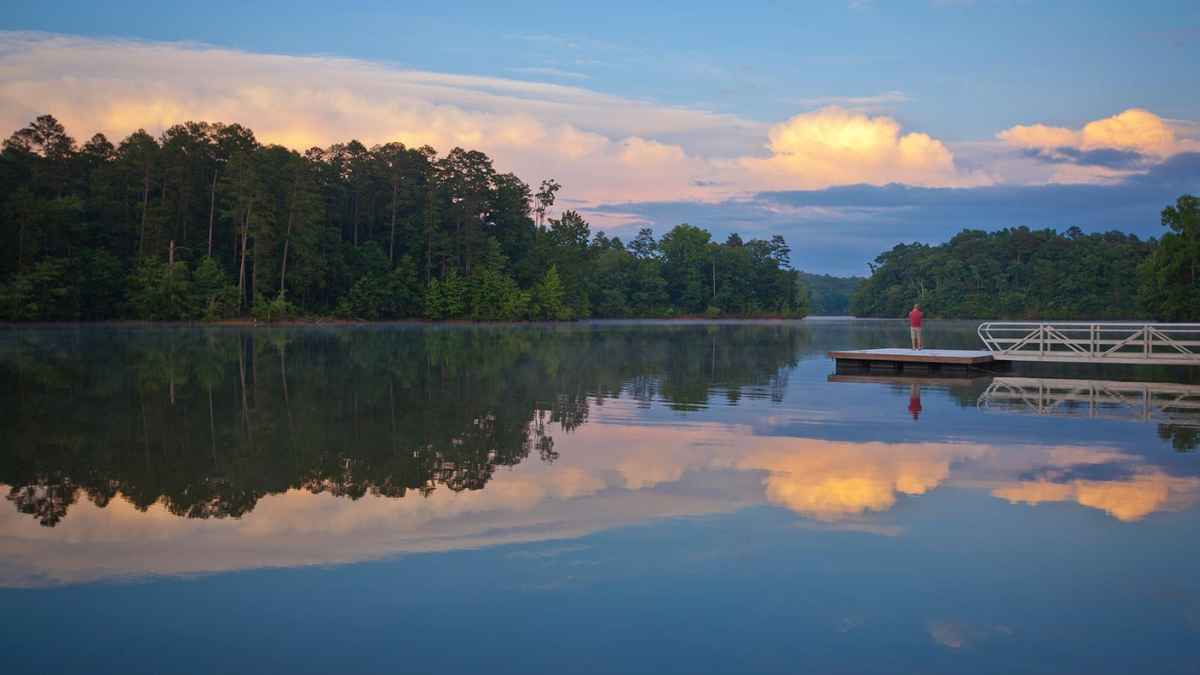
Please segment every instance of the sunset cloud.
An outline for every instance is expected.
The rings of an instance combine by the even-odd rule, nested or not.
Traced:
[[[1170,122],[1148,111],[1139,109],[1130,109],[1108,118],[1090,122],[1077,131],[1038,124],[1027,126],[1019,125],[998,133],[996,137],[1008,143],[1025,148],[1052,150],[1067,148],[1082,151],[1113,150],[1136,153],[1150,157],[1163,158],[1182,152],[1200,150],[1200,144],[1193,140],[1179,138],[1175,128]]]
[[[488,77],[416,71],[358,60],[323,56],[264,55],[201,45],[99,39],[27,33],[0,33],[0,123],[12,130],[49,111],[81,140],[99,131],[117,140],[142,127],[154,134],[184,120],[237,121],[251,127],[262,141],[300,149],[357,139],[368,145],[397,141],[413,146],[430,145],[443,153],[456,146],[483,150],[495,159],[499,170],[513,172],[532,182],[552,176],[565,186],[564,195],[590,205],[657,200],[718,200],[766,189],[897,183],[957,187],[990,183],[983,173],[958,170],[947,147],[924,133],[904,133],[895,119],[827,107],[772,126],[734,116],[596,93],[579,87]],[[841,100],[848,103],[902,101],[905,95],[892,90],[880,96]]]
[[[836,185],[859,184],[881,185],[896,183],[934,187],[970,187],[991,184],[993,180],[982,172],[962,170],[955,166],[953,154],[939,141],[923,133],[903,133],[902,127],[894,118],[855,112],[836,106],[829,106],[819,110],[798,115],[771,128],[766,146],[772,154],[766,159],[751,158],[743,160],[744,165],[778,189],[814,189]]]
[[[1077,480],[1061,483],[1046,481],[1026,481],[994,490],[992,495],[1015,503],[1038,504],[1048,502],[1072,501],[1107,513],[1122,521],[1130,522],[1139,520],[1154,512],[1163,510],[1176,511],[1195,504],[1200,498],[1200,479],[1189,477],[1173,477],[1158,471],[1149,471],[1125,481],[1109,481]]]
[[[154,134],[184,120],[237,121],[253,129],[261,141],[301,149],[357,139],[368,145],[396,141],[412,146],[429,145],[444,153],[456,146],[482,150],[494,158],[500,171],[511,171],[532,182],[552,176],[565,186],[570,197],[593,203],[639,199],[707,198],[716,190],[694,182],[714,170],[703,157],[734,154],[761,141],[767,126],[732,116],[666,106],[601,94],[577,87],[495,78],[414,71],[357,60],[330,57],[265,55],[197,45],[95,39],[24,33],[0,33],[0,123],[13,131],[43,113],[55,114],[80,141],[99,131],[117,140],[142,127]]]
[[[829,443],[797,440],[791,449],[773,449],[755,453],[740,461],[737,466],[744,470],[764,470],[769,473],[763,480],[767,500],[801,515],[823,521],[835,521],[871,512],[887,511],[895,505],[899,494],[922,495],[948,478],[952,462],[968,458],[978,458],[988,451],[987,447],[952,444]]]
[[[260,140],[301,150],[356,139],[370,145],[397,140],[411,146],[430,145],[443,154],[456,146],[481,150],[494,159],[498,171],[514,173],[533,184],[550,177],[564,185],[560,204],[583,210],[594,228],[624,234],[623,228],[651,225],[658,231],[697,216],[685,215],[705,204],[723,212],[717,221],[704,223],[716,233],[771,231],[825,246],[809,266],[830,259],[831,247],[863,246],[862,260],[895,242],[891,226],[879,232],[844,231],[846,211],[815,210],[782,213],[760,195],[772,191],[814,191],[860,186],[904,185],[911,189],[1054,184],[1112,185],[1169,163],[1197,145],[1195,126],[1135,109],[1075,130],[1043,125],[1020,126],[1000,132],[1000,142],[946,144],[933,133],[907,131],[895,117],[870,111],[871,105],[904,103],[913,99],[899,89],[862,97],[813,96],[795,105],[825,105],[774,124],[717,112],[595,92],[580,86],[412,70],[399,65],[336,57],[260,54],[196,44],[89,38],[38,33],[0,32],[0,125],[16,131],[40,114],[53,113],[80,142],[101,131],[115,141],[142,127],[154,135],[185,120],[239,122],[252,128]],[[876,210],[882,220],[901,218],[902,208]],[[650,219],[644,213],[657,209],[662,215]]]

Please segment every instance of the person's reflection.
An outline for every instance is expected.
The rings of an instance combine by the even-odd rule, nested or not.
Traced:
[[[919,383],[913,382],[910,386],[910,401],[908,409],[911,415],[913,420],[917,420],[922,410],[922,407],[920,397],[921,388]]]

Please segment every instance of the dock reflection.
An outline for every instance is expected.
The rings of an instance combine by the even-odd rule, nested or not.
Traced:
[[[1200,427],[1200,386],[1175,383],[1016,377],[995,377],[979,399],[978,407],[985,412],[1121,420]]]
[[[875,375],[866,373],[848,374],[841,372],[827,376],[829,382],[882,384],[909,388],[911,413],[915,420],[923,409],[920,400],[922,388],[960,389],[970,387],[984,387],[976,402],[977,408],[986,413],[1132,421],[1200,429],[1200,385],[1165,382],[1130,381],[1036,377],[999,376],[964,373],[958,376],[941,373],[928,373]]]

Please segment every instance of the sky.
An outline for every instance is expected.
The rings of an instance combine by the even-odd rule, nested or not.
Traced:
[[[360,2],[210,2],[198,4],[133,1],[114,3],[44,1],[5,7],[0,24],[0,134],[21,128],[39,114],[52,113],[81,141],[100,131],[117,140],[140,128],[155,133],[184,120],[239,122],[253,129],[261,141],[302,149],[350,140],[479,149],[533,186],[550,177],[563,184],[555,210],[578,209],[595,229],[628,239],[644,226],[660,234],[682,222],[745,238],[785,235],[798,269],[839,275],[866,274],[875,256],[901,242],[939,243],[965,228],[992,230],[1019,226],[1160,235],[1160,210],[1181,195],[1200,191],[1200,1],[1165,0],[1148,3],[1029,0],[834,0],[744,3]]]

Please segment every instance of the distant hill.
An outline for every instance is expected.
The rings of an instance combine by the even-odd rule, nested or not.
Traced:
[[[850,314],[849,307],[851,299],[859,282],[863,281],[863,277],[838,277],[799,272],[799,281],[804,284],[808,292],[809,315],[818,316],[837,316]]]

